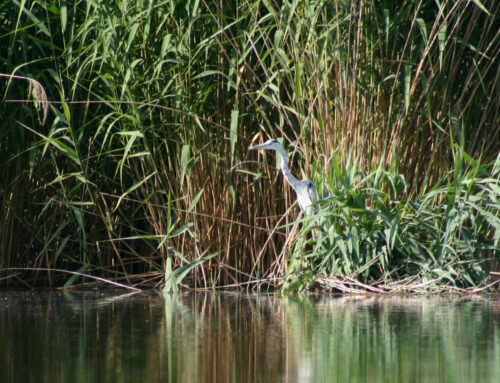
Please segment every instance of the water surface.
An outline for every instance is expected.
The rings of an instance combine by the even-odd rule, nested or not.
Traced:
[[[115,292],[64,293],[0,292],[0,382],[434,382],[500,382],[500,300],[496,297],[363,297],[329,296],[296,298],[262,295],[191,293],[165,299],[155,292],[126,295]]]

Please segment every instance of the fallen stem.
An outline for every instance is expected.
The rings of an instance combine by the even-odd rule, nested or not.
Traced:
[[[59,272],[71,274],[89,278],[103,282],[108,284],[127,289],[132,291],[136,291],[138,292],[143,290],[127,285],[123,284],[107,279],[79,272],[61,269],[45,268],[8,268],[4,269],[0,269],[0,271],[46,271]]]

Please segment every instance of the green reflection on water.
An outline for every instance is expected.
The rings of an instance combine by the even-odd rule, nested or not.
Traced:
[[[421,297],[345,297],[285,298],[273,296],[222,294],[189,294],[165,299],[154,292],[123,297],[110,293],[0,293],[0,382],[279,382],[500,382],[500,304],[497,298]]]

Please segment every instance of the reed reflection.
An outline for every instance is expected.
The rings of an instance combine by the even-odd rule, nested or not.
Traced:
[[[333,381],[412,381],[472,381],[493,382],[500,381],[500,307],[498,301],[490,298],[422,297],[283,297],[268,295],[190,293],[174,297],[152,293],[129,296],[96,293],[74,294],[0,294],[0,344],[3,350],[0,359],[0,381],[149,382],[164,381],[168,382]]]

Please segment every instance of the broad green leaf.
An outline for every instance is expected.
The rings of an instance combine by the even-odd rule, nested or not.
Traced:
[[[445,48],[447,33],[447,23],[444,23],[441,27],[438,34],[439,58],[439,62],[440,70],[444,69],[443,68],[443,59]]]
[[[186,144],[182,146],[180,162],[180,186],[182,187],[184,183],[184,179],[187,172],[188,164],[190,160],[190,146]]]

